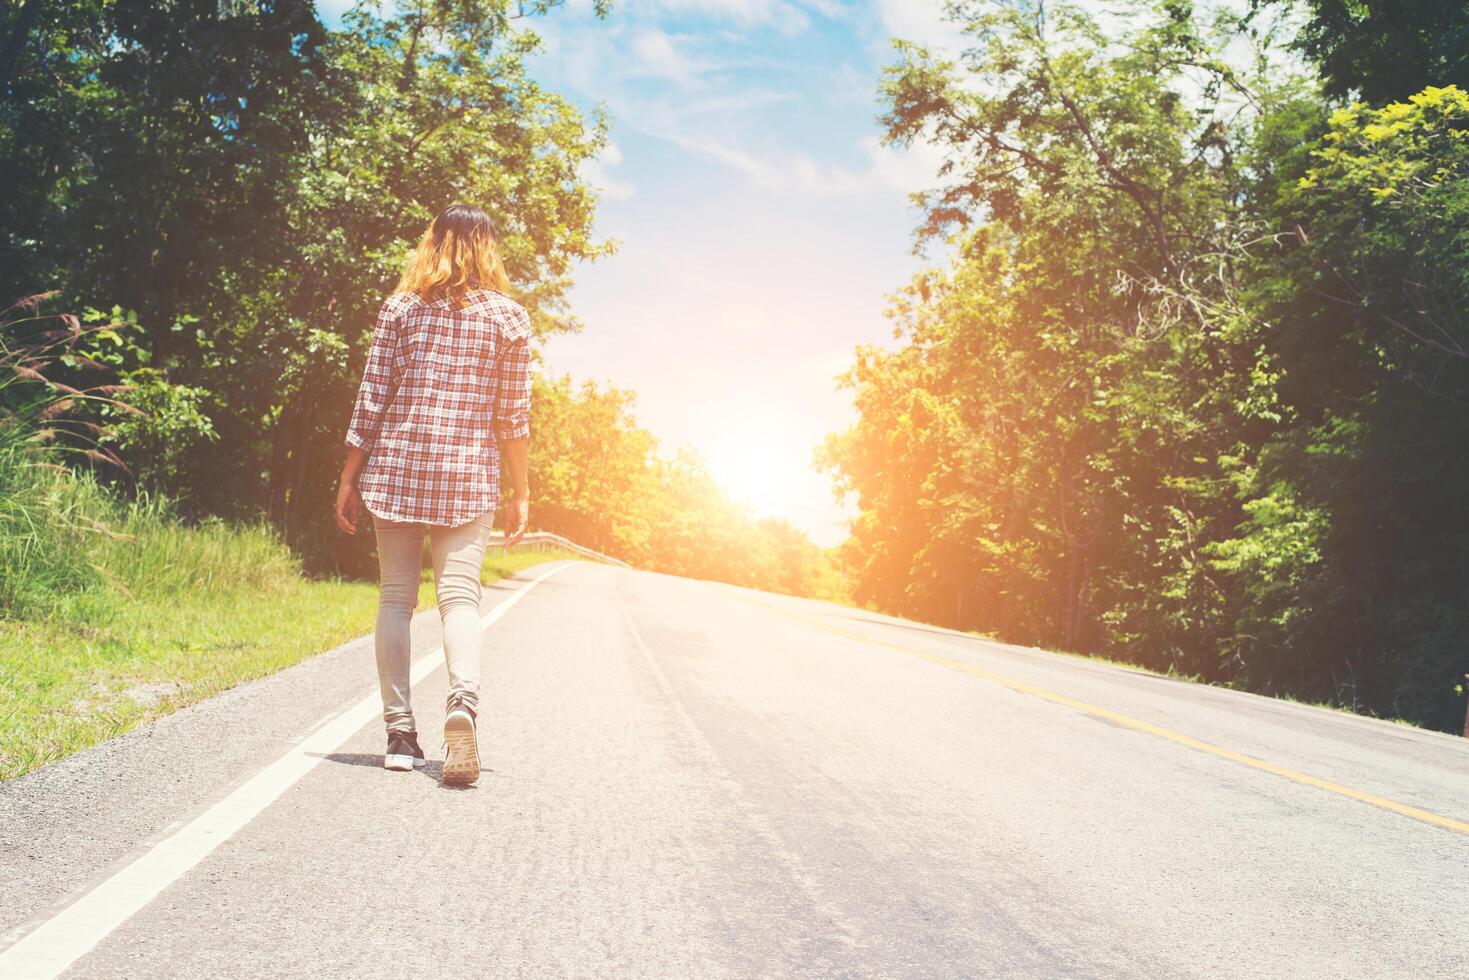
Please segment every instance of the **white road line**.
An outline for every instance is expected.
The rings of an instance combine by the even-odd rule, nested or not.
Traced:
[[[15,942],[0,953],[0,976],[10,980],[38,980],[57,976],[255,817],[330,753],[381,713],[380,693],[376,689],[313,731],[287,753]],[[499,603],[480,621],[485,628],[493,624],[539,583],[573,563],[567,562],[545,570]],[[439,646],[420,657],[413,665],[410,682],[418,684],[441,665]]]

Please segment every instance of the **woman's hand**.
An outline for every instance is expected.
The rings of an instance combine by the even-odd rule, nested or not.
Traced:
[[[361,500],[354,479],[349,479],[344,475],[338,490],[336,504],[336,520],[340,529],[349,534],[355,534],[361,507]]]
[[[519,543],[526,531],[528,523],[528,495],[519,494],[506,506],[505,546],[509,547]]]
[[[349,448],[342,468],[336,502],[336,518],[339,528],[349,534],[355,534],[361,507],[361,499],[357,489],[357,479],[368,458],[367,452],[355,446]]]
[[[505,509],[505,524],[506,546],[512,546],[520,542],[528,527],[528,503],[530,490],[528,476],[528,437],[498,440],[501,465],[502,489],[513,492],[513,497]]]

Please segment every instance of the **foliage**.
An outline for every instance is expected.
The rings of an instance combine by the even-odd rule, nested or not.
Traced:
[[[321,647],[313,645],[340,634],[341,608],[280,619],[276,598],[305,589],[297,560],[267,528],[228,526],[216,520],[192,528],[177,522],[167,502],[143,492],[125,501],[98,480],[118,478],[120,461],[107,445],[118,437],[110,416],[122,418],[132,437],[148,439],[187,429],[189,417],[147,416],[132,401],[141,393],[167,404],[187,403],[189,397],[156,380],[144,388],[114,380],[137,374],[126,366],[138,353],[129,336],[134,321],[90,312],[86,318],[41,313],[42,295],[23,298],[0,319],[0,638],[0,779],[122,731],[165,710],[264,671],[289,649],[287,663]],[[278,623],[333,621],[331,630],[308,628],[292,638],[241,613],[240,598],[248,595]],[[218,631],[240,646],[263,649],[264,659],[195,657]],[[123,691],[167,679],[169,698],[132,700]],[[354,628],[367,621],[359,610]]]
[[[1344,320],[1362,322],[1397,370],[1404,371],[1432,395],[1469,403],[1469,321],[1462,315],[1469,298],[1469,266],[1463,259],[1469,249],[1469,91],[1429,87],[1407,100],[1374,110],[1358,103],[1338,109],[1294,192],[1282,202],[1286,217],[1309,234],[1297,258],[1296,276],[1309,278],[1313,287]]]
[[[1244,678],[1256,686],[1309,690],[1379,711],[1451,726],[1463,713],[1453,687],[1466,668],[1464,648],[1451,638],[1464,628],[1469,575],[1461,558],[1469,546],[1469,524],[1462,515],[1462,489],[1469,481],[1469,457],[1457,448],[1469,442],[1469,282],[1466,258],[1469,97],[1458,88],[1428,88],[1408,100],[1373,110],[1356,103],[1333,111],[1294,183],[1283,186],[1273,208],[1285,246],[1257,271],[1260,314],[1277,323],[1268,342],[1281,377],[1274,389],[1294,424],[1265,443],[1245,493],[1275,518],[1242,525],[1240,537],[1220,544],[1223,559],[1256,555],[1230,570],[1241,597],[1237,635],[1226,643]],[[1275,500],[1297,511],[1300,521],[1275,514]]]
[[[92,309],[83,317],[42,312],[50,293],[26,296],[0,313],[0,560],[0,615],[44,615],[56,601],[96,582],[99,571],[91,553],[120,534],[112,526],[122,512],[95,479],[75,480],[65,461],[85,471],[99,466],[105,479],[126,475],[122,461],[111,448],[113,444],[208,433],[190,409],[191,394],[153,376],[138,384],[147,369],[135,366],[142,353],[131,338],[137,322],[115,310],[111,317]],[[158,401],[159,413],[150,415],[141,405]]]
[[[1344,99],[1356,95],[1374,104],[1403,99],[1433,84],[1469,86],[1469,7],[1454,0],[1298,0],[1307,15],[1297,40],[1297,47],[1319,65],[1327,95]],[[1270,0],[1252,0],[1256,5]]]
[[[530,479],[533,490],[533,519],[537,527],[551,530],[594,549],[630,560],[648,556],[651,510],[649,502],[657,486],[653,455],[656,441],[632,417],[633,395],[629,391],[587,383],[575,388],[569,378],[552,379],[536,375],[532,394],[534,451],[530,455]]]
[[[826,452],[873,519],[859,521],[854,548],[865,576],[858,595],[965,625],[998,625],[1010,636],[1083,649],[1147,642],[1157,658],[1193,672],[1201,612],[1184,612],[1185,597],[1217,593],[1198,558],[1199,539],[1233,516],[1231,504],[1207,500],[1243,427],[1262,424],[1234,412],[1230,395],[1249,390],[1258,365],[1242,324],[1220,324],[1198,309],[1225,300],[1193,290],[1200,258],[1229,246],[1228,208],[1241,191],[1239,116],[1257,95],[1203,47],[1204,32],[1165,4],[1128,44],[1115,50],[1081,9],[956,5],[976,43],[960,65],[905,44],[886,82],[888,139],[900,143],[924,136],[949,149],[948,186],[918,199],[926,209],[925,236],[980,218],[985,225],[962,239],[953,274],[926,273],[898,298],[894,312],[908,349],[866,352],[853,375],[863,422]]]
[[[897,346],[863,348],[847,380],[860,414],[852,430],[829,439],[823,459],[861,508],[848,549],[858,601],[1016,640],[1120,657],[1152,667],[1448,726],[1463,712],[1452,691],[1466,655],[1450,638],[1463,628],[1469,577],[1462,561],[1469,530],[1459,498],[1469,478],[1465,362],[1464,96],[1456,88],[1426,89],[1401,105],[1326,107],[1281,58],[1282,21],[1138,0],[1115,12],[1110,34],[1078,4],[950,4],[971,45],[957,60],[902,42],[884,85],[888,141],[929,140],[947,152],[943,186],[915,198],[924,211],[919,243],[959,228],[948,268],[924,271],[893,299]]]
[[[148,483],[185,499],[192,514],[267,515],[314,567],[331,566],[334,554],[328,514],[344,425],[375,305],[391,286],[404,250],[434,213],[455,199],[477,202],[496,214],[508,267],[542,334],[576,325],[559,313],[571,263],[610,251],[590,235],[595,196],[579,178],[580,167],[605,144],[605,128],[526,76],[525,57],[540,42],[526,20],[557,5],[433,0],[395,6],[385,15],[365,5],[347,15],[342,31],[325,30],[309,2],[160,4],[120,0],[49,5],[33,21],[0,106],[0,177],[19,192],[0,203],[0,285],[50,284],[81,305],[117,302],[139,315],[152,372],[134,380],[167,379],[175,417],[209,421],[220,441],[195,440],[158,465],[158,442],[120,441],[118,447]],[[162,388],[147,399],[161,409]]]

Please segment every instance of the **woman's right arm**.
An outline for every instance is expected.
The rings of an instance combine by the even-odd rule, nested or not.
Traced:
[[[494,432],[499,449],[502,488],[508,485],[514,495],[506,509],[505,535],[508,546],[518,543],[528,526],[528,449],[531,400],[529,321],[527,316],[519,336],[509,342],[497,364],[497,392],[494,410]]]

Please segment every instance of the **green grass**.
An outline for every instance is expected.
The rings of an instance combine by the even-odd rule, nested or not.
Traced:
[[[266,529],[213,522],[191,529],[171,522],[157,508],[145,505],[131,510],[107,533],[93,531],[75,556],[87,562],[90,580],[81,587],[52,596],[50,603],[27,602],[27,615],[0,617],[0,779],[10,779],[236,685],[269,674],[372,630],[376,611],[376,586],[369,583],[305,579],[288,550]],[[486,558],[484,577],[489,582],[540,562],[576,557],[568,554],[524,552]],[[428,571],[418,601],[422,609],[435,601]]]

